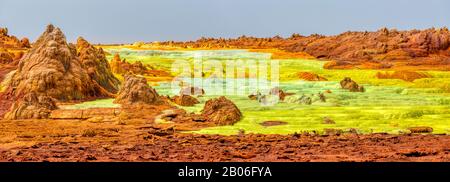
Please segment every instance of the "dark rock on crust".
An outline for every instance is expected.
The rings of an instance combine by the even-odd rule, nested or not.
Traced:
[[[220,97],[215,99],[208,100],[205,105],[202,111],[202,115],[206,118],[207,122],[211,122],[216,124],[219,125],[231,125],[235,123],[241,119],[242,115],[240,111],[234,103],[223,96]]]
[[[147,80],[144,78],[130,75],[126,75],[128,76],[125,76],[125,80],[121,88],[118,93],[118,95],[114,102],[115,103],[128,105],[137,104],[144,104],[157,105],[162,103],[163,101],[155,90],[147,84]]]
[[[172,98],[171,99],[173,102],[181,106],[194,106],[196,104],[200,103],[197,98],[193,97],[189,95],[183,95],[179,96],[175,96]]]
[[[357,83],[350,78],[348,77],[347,77],[343,79],[340,83],[342,89],[346,89],[350,91],[351,92],[364,92],[365,90],[363,86],[359,86]]]

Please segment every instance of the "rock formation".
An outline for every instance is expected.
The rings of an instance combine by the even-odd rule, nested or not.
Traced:
[[[92,80],[77,57],[76,50],[74,46],[67,43],[64,35],[59,28],[49,25],[46,30],[39,38],[34,45],[32,49],[20,60],[17,71],[13,76],[11,83],[7,86],[10,88],[7,95],[12,95],[18,98],[34,91],[39,96],[44,95],[62,101],[78,100],[99,97],[107,97],[112,95],[109,92],[99,85],[96,81]]]
[[[21,40],[20,40],[16,37],[8,34],[8,29],[6,28],[0,28],[0,47],[5,48],[12,48],[17,49],[26,48],[30,48],[30,44],[28,38],[24,38]]]
[[[234,103],[223,96],[220,97],[215,99],[208,100],[205,105],[202,111],[202,115],[206,118],[207,122],[211,122],[216,124],[219,125],[231,125],[235,123],[241,119],[242,115],[240,111]]]
[[[312,103],[312,98],[303,94],[303,95],[300,96],[298,95],[287,96],[284,101],[284,102],[289,103],[299,104],[306,105],[311,105]]]
[[[121,82],[114,76],[112,72],[109,64],[102,49],[98,49],[93,46],[83,38],[79,37],[77,41],[77,54],[82,65],[87,72],[89,76],[101,86],[107,90],[112,93],[116,93]]]
[[[318,75],[318,74],[313,73],[309,72],[298,72],[297,74],[300,79],[308,81],[327,81],[327,79]]]
[[[283,90],[278,87],[275,87],[273,88],[269,91],[270,96],[271,95],[278,95],[280,100],[282,100],[283,101],[287,95]]]
[[[197,87],[185,87],[180,90],[180,95],[204,95],[205,93],[204,89]]]
[[[53,98],[46,96],[37,94],[31,91],[18,101],[13,104],[9,112],[5,114],[5,119],[12,119],[10,120],[19,119],[44,119],[49,117],[52,110],[58,109]]]
[[[340,82],[341,87],[342,89],[346,89],[350,91],[351,92],[364,92],[365,90],[363,86],[359,86],[355,81],[354,82],[351,78],[347,77],[345,78],[341,81]]]
[[[423,30],[418,30],[400,31],[393,29],[389,30],[384,28],[374,32],[347,32],[333,36],[326,36],[314,34],[307,36],[303,36],[295,34],[288,38],[283,38],[278,36],[267,38],[259,38],[243,36],[234,39],[212,38],[202,38],[196,41],[182,42],[161,42],[160,45],[165,46],[173,46],[185,48],[232,48],[255,49],[278,49],[294,53],[300,53],[304,52],[317,58],[333,60],[323,66],[328,69],[347,69],[358,68],[375,69],[390,67],[405,66],[405,62],[409,66],[419,67],[425,65],[450,65],[450,31],[445,27],[443,28],[434,28]],[[448,69],[441,67],[433,69]],[[366,62],[371,62],[371,64],[363,64]]]
[[[130,63],[125,60],[121,60],[120,55],[116,53],[111,61],[111,68],[114,73],[118,74],[122,74],[122,75],[126,74],[130,74],[145,75],[148,73],[148,68],[138,61],[133,63]]]
[[[127,75],[123,84],[118,93],[118,95],[114,102],[120,104],[125,105],[140,104],[144,104],[157,105],[162,103],[161,99],[155,90],[147,84],[147,82],[145,78],[133,76],[131,75]]]
[[[13,62],[14,61],[13,57],[14,55],[9,52],[7,52],[9,51],[3,48],[0,48],[0,64],[9,64]]]
[[[196,98],[189,95],[181,95],[179,96],[173,96],[175,97],[171,98],[171,101],[177,104],[177,105],[184,106],[194,106],[196,104],[200,103]]]
[[[431,76],[425,73],[421,73],[412,71],[394,71],[393,73],[385,72],[386,73],[378,72],[375,76],[379,79],[400,79],[405,81],[412,82],[417,79],[426,78],[430,78]]]

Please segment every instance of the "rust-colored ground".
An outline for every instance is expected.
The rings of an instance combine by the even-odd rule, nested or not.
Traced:
[[[243,134],[231,136],[184,134],[167,125],[150,124],[142,120],[131,121],[100,120],[36,120],[0,121],[0,161],[450,161],[450,135],[401,135],[373,134],[367,135],[347,134],[336,136],[323,136],[302,134],[296,135],[269,135]]]

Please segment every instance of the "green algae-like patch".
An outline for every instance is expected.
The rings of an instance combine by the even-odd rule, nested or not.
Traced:
[[[314,132],[323,133],[326,128],[340,129],[346,131],[353,129],[360,133],[390,133],[395,134],[408,132],[408,128],[423,126],[432,127],[435,134],[443,133],[450,134],[450,72],[440,71],[424,71],[432,77],[409,82],[397,79],[377,79],[376,74],[381,70],[327,70],[322,67],[327,61],[295,59],[279,60],[280,88],[289,93],[293,93],[297,96],[305,95],[313,97],[313,103],[309,105],[281,102],[272,106],[262,106],[257,101],[251,100],[246,96],[230,95],[226,96],[236,104],[243,114],[242,120],[231,126],[224,126],[205,128],[193,133],[233,135],[243,130],[247,133],[280,134],[288,134],[306,132]],[[224,63],[231,60],[267,60],[271,56],[264,53],[251,53],[244,50],[194,51],[136,51],[124,49],[125,50],[113,50],[120,54],[122,58],[132,61],[138,61],[169,70],[173,60],[185,60],[192,63],[194,55],[200,53],[204,54],[203,60],[218,60]],[[356,93],[341,89],[339,81],[346,77],[350,77],[358,83],[366,88],[366,93]],[[299,80],[297,72],[310,72],[318,74],[328,79],[328,81],[312,82]],[[200,112],[204,104],[208,99],[218,97],[218,95],[207,95],[198,99],[201,103],[191,107],[182,107],[189,112]],[[160,95],[174,95],[169,83],[162,82],[154,87]],[[267,127],[260,125],[265,121],[283,121],[287,124]],[[332,92],[325,94],[327,99],[325,103],[320,102],[317,97],[312,96],[319,92],[323,93],[326,91]],[[323,120],[326,116],[336,122],[332,125],[323,124]],[[247,89],[246,85],[239,89]]]

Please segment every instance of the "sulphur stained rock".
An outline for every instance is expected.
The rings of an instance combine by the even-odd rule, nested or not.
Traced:
[[[312,81],[327,81],[327,79],[321,76],[320,76],[317,74],[309,72],[298,72],[297,74],[298,78],[303,79],[301,80]]]
[[[237,122],[241,119],[242,115],[240,111],[234,103],[223,96],[220,97],[215,99],[208,100],[205,105],[202,111],[202,116],[204,116],[205,117],[207,122],[211,122],[216,124],[219,125],[231,125]]]
[[[340,83],[342,89],[346,89],[350,91],[351,92],[364,92],[365,90],[363,86],[359,86],[357,83],[350,78],[348,77],[347,77],[343,79]]]
[[[115,103],[127,105],[138,104],[160,104],[162,101],[157,92],[151,87],[147,84],[147,80],[144,78],[130,75],[126,75],[128,76],[125,76],[125,80],[121,88],[118,93],[118,95],[114,102]]]
[[[39,97],[37,93],[32,92],[27,94],[20,100],[15,102],[12,106],[9,112],[5,114],[5,119],[12,119],[10,120],[19,119],[42,119],[49,118],[51,111],[58,108],[55,103],[54,99],[50,97],[41,95]]]
[[[123,61],[120,57],[120,55],[116,53],[111,61],[111,68],[114,73],[119,74],[123,74],[121,75],[127,74],[131,74],[144,75],[148,74],[149,69],[140,62],[139,61],[132,63],[127,62],[124,58]]]
[[[174,96],[171,100],[178,105],[183,106],[194,106],[196,104],[201,103],[196,98],[189,95],[183,95],[179,96]]]
[[[98,49],[93,46],[83,38],[79,37],[77,41],[77,53],[80,61],[84,68],[87,72],[89,76],[101,86],[107,90],[112,93],[117,93],[120,82],[113,74],[110,66],[106,58],[104,51],[100,48]]]
[[[180,95],[204,95],[205,93],[204,89],[203,88],[195,87],[185,87],[180,89]]]
[[[0,28],[0,47],[3,48],[21,49],[24,48],[30,48],[30,44],[28,38],[24,38],[21,40],[20,40],[16,37],[8,34],[8,29],[6,28]]]
[[[13,62],[14,61],[13,56],[11,53],[9,53],[6,49],[0,48],[0,64],[9,64]]]
[[[46,30],[39,38],[30,50],[20,61],[16,72],[13,77],[11,83],[7,86],[11,88],[8,94],[16,96],[18,98],[29,93],[33,92],[39,95],[44,95],[61,101],[78,100],[97,97],[107,97],[112,95],[90,77],[82,65],[77,56],[75,47],[67,43],[64,35],[60,29],[52,25],[48,25]]]

